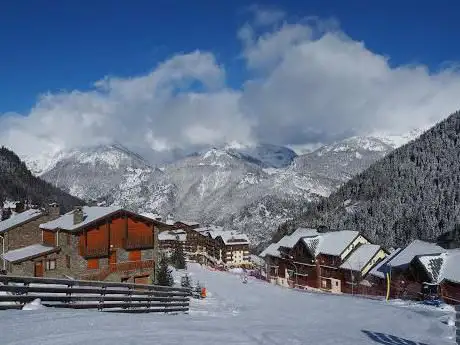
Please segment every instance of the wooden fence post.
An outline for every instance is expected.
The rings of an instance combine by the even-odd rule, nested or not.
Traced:
[[[152,284],[156,284],[157,282],[157,274],[158,266],[159,254],[159,250],[158,227],[156,226],[155,225],[153,230],[154,234],[154,240],[153,257],[154,261],[153,268],[153,279]]]
[[[456,338],[456,344],[460,344],[460,305],[456,305],[455,308],[456,320],[455,320]]]

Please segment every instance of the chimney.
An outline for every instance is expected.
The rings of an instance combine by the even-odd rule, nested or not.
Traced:
[[[59,204],[55,203],[52,203],[48,205],[48,209],[47,209],[49,216],[50,216],[54,219],[58,218],[60,215],[60,208]]]
[[[74,208],[73,215],[73,224],[75,225],[82,222],[84,219],[83,207],[81,206],[77,206]]]

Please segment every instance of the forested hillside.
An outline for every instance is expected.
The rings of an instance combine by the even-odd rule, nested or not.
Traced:
[[[349,229],[362,231],[369,239],[388,246],[402,246],[414,239],[434,240],[439,235],[454,228],[460,221],[460,112],[456,112],[415,140],[397,149],[346,183],[329,197],[308,206],[305,212],[295,220],[280,227],[275,239],[299,226],[326,226],[332,229]]]
[[[5,200],[28,200],[35,204],[42,206],[52,202],[58,202],[64,212],[76,205],[83,205],[83,201],[68,194],[46,182],[32,175],[25,165],[15,153],[2,146],[0,149],[0,204]]]

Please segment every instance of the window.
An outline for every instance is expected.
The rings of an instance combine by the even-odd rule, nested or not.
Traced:
[[[68,255],[66,255],[66,267],[69,268],[70,268],[70,256]]]
[[[70,246],[71,244],[71,235],[69,232],[67,235],[67,246]]]
[[[95,259],[88,259],[87,262],[87,268],[90,269],[98,269],[99,267],[99,259],[97,258],[93,258]]]
[[[50,259],[45,261],[45,270],[47,271],[51,271],[56,269],[56,259]]]

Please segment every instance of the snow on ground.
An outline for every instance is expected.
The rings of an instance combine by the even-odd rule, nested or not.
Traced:
[[[304,292],[286,289],[253,279],[243,285],[239,275],[205,269],[193,264],[188,271],[194,284],[197,280],[207,288],[208,296],[205,300],[192,300],[190,313],[186,315],[122,314],[87,311],[58,310],[52,308],[30,311],[0,311],[0,344],[5,345],[64,345],[87,344],[109,345],[126,344],[189,344],[194,345],[237,344],[254,345],[258,344],[297,345],[315,344],[328,345],[367,345],[371,344],[412,345],[433,345],[456,344],[452,338],[454,329],[441,321],[432,308],[425,307],[423,313],[404,302],[392,303],[361,298]]]

